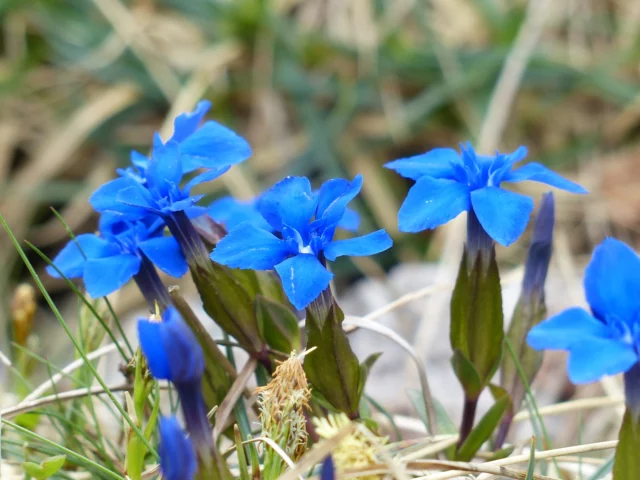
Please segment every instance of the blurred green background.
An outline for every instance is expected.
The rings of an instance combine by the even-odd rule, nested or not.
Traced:
[[[169,134],[172,118],[205,97],[213,101],[211,116],[249,138],[255,156],[206,188],[213,197],[228,192],[247,199],[288,174],[307,175],[317,184],[329,178],[364,173],[366,183],[356,206],[363,216],[363,230],[386,227],[397,242],[393,251],[368,261],[339,264],[343,278],[378,274],[398,262],[424,258],[430,235],[410,236],[397,234],[396,212],[410,184],[380,167],[385,161],[468,140],[485,151],[528,145],[531,156],[584,183],[595,195],[569,204],[564,222],[573,228],[579,250],[615,228],[619,236],[632,235],[638,225],[640,165],[635,144],[640,125],[638,86],[640,51],[640,1],[631,0],[245,0],[0,0],[0,209],[19,238],[29,240],[52,256],[66,241],[68,235],[48,207],[55,206],[75,232],[93,230],[97,221],[86,200],[91,191],[114,175],[114,169],[127,163],[129,149],[147,150],[155,129]],[[3,232],[0,236],[0,290],[8,301],[13,286],[25,273]],[[54,290],[63,284],[47,283]]]

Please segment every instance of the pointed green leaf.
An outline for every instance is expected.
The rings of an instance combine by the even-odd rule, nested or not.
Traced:
[[[613,471],[613,477],[616,480],[637,480],[640,476],[640,419],[635,419],[627,407],[619,434],[619,442],[616,450]]]
[[[449,434],[453,435],[458,433],[458,430],[455,424],[451,419],[442,404],[434,398],[433,400],[436,413],[437,427],[437,431],[441,434]],[[415,389],[408,389],[407,393],[411,402],[419,417],[427,429],[429,429],[429,424],[426,409],[426,404],[421,390]]]
[[[270,348],[288,354],[294,350],[299,351],[301,347],[300,340],[300,331],[296,315],[287,307],[272,300],[270,300],[261,295],[257,295],[255,299],[256,317],[259,323],[261,331],[261,336]]]
[[[458,449],[456,453],[456,459],[460,461],[470,461],[488,438],[492,435],[510,404],[510,398],[502,395],[482,418],[471,432],[465,441]]]
[[[314,391],[318,391],[334,408],[347,414],[353,418],[357,417],[361,390],[361,371],[358,359],[351,348],[347,337],[341,326],[344,316],[343,312],[334,302],[329,308],[326,318],[321,322],[313,317],[312,309],[307,309],[306,323],[308,340],[307,348],[317,347],[316,351],[312,352],[305,357],[304,368],[308,378],[312,385]],[[319,324],[324,325],[321,330]]]
[[[468,357],[468,344],[467,340],[468,334],[468,329],[467,327],[471,310],[471,294],[469,282],[469,275],[467,265],[467,253],[465,248],[460,265],[458,274],[451,301],[450,326],[450,341],[453,351],[458,350]]]
[[[472,399],[478,398],[483,388],[482,381],[474,365],[464,355],[460,350],[456,349],[451,359],[451,363],[455,374],[460,382],[467,398]]]
[[[33,462],[24,462],[22,465],[24,472],[38,480],[46,479],[54,475],[63,467],[66,460],[66,455],[57,455],[43,460],[39,465]]]
[[[358,389],[358,396],[362,396],[364,394],[364,390],[369,373],[372,367],[382,354],[382,352],[376,352],[378,353],[371,354],[360,366],[361,371],[359,388]]]

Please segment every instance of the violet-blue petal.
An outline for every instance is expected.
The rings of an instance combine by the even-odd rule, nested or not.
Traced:
[[[182,141],[180,145],[181,160],[184,174],[200,168],[220,168],[240,163],[249,158],[252,154],[251,148],[246,140],[228,128],[214,121],[208,121],[187,138]]]
[[[161,472],[163,480],[194,480],[197,469],[197,461],[195,451],[192,442],[183,431],[175,417],[161,417],[159,423],[160,440],[159,451]]]
[[[325,245],[323,249],[324,254],[327,259],[333,261],[338,257],[346,255],[351,256],[367,256],[379,253],[390,248],[394,243],[384,229],[354,238],[332,241]]]
[[[281,279],[284,290],[288,298],[296,309],[302,310],[313,301],[328,287],[333,276],[320,262],[313,254],[299,254],[275,266],[275,269]]]
[[[567,368],[570,380],[575,384],[580,384],[594,382],[608,375],[615,375],[627,371],[638,362],[638,355],[632,345],[615,340],[600,338],[590,338],[573,345],[570,351]]]
[[[214,168],[203,172],[194,176],[192,179],[187,182],[182,191],[189,192],[195,186],[205,182],[211,181],[219,177],[228,171],[231,168],[228,166],[226,167]]]
[[[157,205],[150,193],[146,188],[140,185],[128,187],[118,192],[117,197],[116,197],[119,204],[131,207],[135,211],[144,214],[148,214],[148,211],[153,211],[157,209]]]
[[[519,238],[526,228],[529,218],[534,206],[533,200],[529,197],[496,187],[486,187],[471,192],[471,203],[474,211],[481,225],[490,237],[503,246],[509,246]]]
[[[333,179],[329,180],[322,185],[317,195],[317,207],[316,220],[314,224],[316,228],[321,229],[336,225],[344,216],[347,205],[360,191],[362,187],[363,179],[361,175],[356,175],[352,181],[340,178]]]
[[[291,253],[290,248],[284,240],[278,238],[268,231],[262,230],[247,222],[239,225],[230,231],[217,245],[211,255],[211,259],[218,263],[234,268],[261,270],[269,270],[288,257]]]
[[[503,181],[512,182],[518,182],[528,180],[543,183],[559,189],[578,194],[585,194],[589,192],[580,185],[565,178],[539,163],[531,162],[515,170],[509,172],[504,176]]]
[[[181,200],[173,201],[166,207],[161,210],[165,213],[172,212],[185,211],[189,210],[193,208],[194,204],[204,197],[204,195],[199,195],[189,196]]]
[[[229,196],[218,199],[210,205],[207,213],[217,222],[223,224],[229,232],[241,223],[248,222],[260,229],[270,231],[273,229],[262,216],[257,207],[257,201],[253,200],[243,201]]]
[[[143,241],[139,243],[139,247],[144,254],[161,270],[171,276],[177,278],[182,277],[188,270],[188,265],[180,246],[173,236],[160,236]]]
[[[139,152],[132,150],[130,153],[130,158],[131,164],[135,166],[140,172],[145,172],[148,167],[149,162],[149,158]]]
[[[162,319],[162,326],[160,339],[164,345],[165,351],[171,352],[170,359],[170,368],[171,376],[170,380],[175,383],[183,383],[200,382],[204,371],[204,358],[202,350],[195,336],[174,307],[168,307],[163,314]]]
[[[165,144],[155,146],[152,155],[152,160],[149,164],[146,177],[151,187],[157,189],[161,195],[165,195],[169,185],[179,185],[182,179],[183,172],[180,157],[180,147],[176,141],[169,141]]]
[[[309,222],[314,214],[317,204],[317,197],[313,194],[309,180],[304,177],[289,176],[275,185],[261,196],[258,203],[258,207],[262,215],[275,230],[281,231],[285,224],[302,234],[308,230]]]
[[[159,423],[160,440],[159,451],[161,472],[163,480],[194,480],[197,469],[197,461],[195,451],[192,442],[183,431],[175,417],[161,417]]]
[[[404,232],[418,232],[428,229],[433,229],[448,222],[470,208],[469,188],[465,185],[452,180],[436,179],[429,177],[422,177],[410,188],[409,192],[398,213],[399,229]]]
[[[396,160],[385,164],[384,167],[395,171],[402,176],[408,178],[415,180],[425,176],[442,179],[449,179],[453,178],[454,172],[452,164],[459,162],[460,155],[454,150],[450,148],[435,148],[425,153],[409,157]]]
[[[174,121],[174,132],[170,140],[181,143],[197,130],[204,117],[211,107],[211,102],[207,100],[200,100],[193,111],[183,113],[177,116]]]
[[[123,176],[110,181],[97,188],[89,198],[89,202],[97,212],[105,212],[109,211],[120,212],[126,214],[133,212],[135,214],[140,213],[139,209],[132,209],[126,205],[117,200],[118,194],[125,189],[133,187],[137,188],[137,182],[132,178],[128,176]]]
[[[87,292],[92,298],[99,298],[107,295],[115,291],[125,285],[133,276],[139,272],[141,259],[133,255],[127,254],[122,254],[100,259],[91,259],[86,262],[84,270],[84,281]]]
[[[585,272],[584,283],[587,300],[595,315],[601,318],[609,316],[614,316],[626,322],[631,322],[638,318],[640,310],[640,258],[631,248],[624,243],[614,238],[608,238],[595,248],[592,258]]]
[[[352,209],[347,207],[344,212],[343,216],[339,221],[337,225],[340,228],[350,231],[357,231],[360,225],[360,217],[359,213]]]
[[[608,338],[610,334],[608,327],[601,321],[595,318],[582,308],[575,307],[566,310],[540,323],[532,328],[527,335],[527,341],[529,346],[537,350],[549,349],[556,350],[568,350],[575,344],[590,338]]]
[[[141,349],[146,359],[148,367],[153,377],[160,380],[171,380],[171,371],[169,355],[172,355],[171,352],[166,350],[162,340],[162,336],[161,332],[163,327],[161,322],[155,321],[140,318],[137,324],[138,336]]]
[[[81,234],[70,240],[67,244],[56,256],[53,260],[53,264],[68,278],[78,278],[83,276],[86,258],[100,258],[104,256],[115,252],[118,249],[105,240],[93,234]],[[61,277],[57,270],[51,266],[47,266],[47,273],[56,279]]]
[[[524,159],[528,155],[528,151],[527,147],[523,146],[519,146],[516,150],[508,154],[504,154],[506,161],[506,163],[512,165]]]

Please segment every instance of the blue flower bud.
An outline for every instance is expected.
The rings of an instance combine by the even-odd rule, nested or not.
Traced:
[[[197,469],[197,464],[195,452],[190,439],[186,436],[175,417],[161,417],[159,422],[160,440],[159,452],[160,458],[160,466],[164,480],[193,480]]]

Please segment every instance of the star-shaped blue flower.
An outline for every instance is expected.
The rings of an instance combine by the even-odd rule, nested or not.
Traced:
[[[161,417],[159,423],[160,443],[159,447],[160,463],[163,478],[166,480],[193,480],[197,469],[197,464],[196,455],[190,439],[185,435],[176,418],[172,417]]]
[[[587,300],[591,308],[590,313],[581,308],[570,308],[534,327],[528,334],[527,341],[531,347],[538,350],[547,349],[569,351],[568,374],[572,382],[578,384],[596,381],[606,375],[613,375],[627,371],[639,361],[640,341],[640,259],[632,249],[618,240],[609,237],[596,248],[585,273],[584,284]]]
[[[99,224],[99,234],[81,234],[67,244],[53,260],[53,264],[66,278],[83,278],[87,293],[95,299],[109,294],[121,287],[140,272],[144,262],[151,262],[168,275],[179,278],[187,272],[187,263],[179,245],[173,237],[163,235],[162,223],[156,220],[147,218],[136,221],[130,221],[119,215],[103,214]],[[46,271],[53,277],[60,278],[58,271],[50,265]]]
[[[527,154],[526,147],[521,147],[509,154],[497,153],[493,156],[477,155],[468,143],[462,146],[460,154],[450,148],[437,148],[420,155],[393,161],[384,166],[405,177],[415,180],[398,214],[400,231],[417,232],[427,229],[433,229],[448,222],[464,211],[473,211],[482,227],[491,238],[502,245],[507,246],[516,241],[524,231],[533,208],[532,198],[500,188],[503,182],[537,181],[573,193],[588,193],[583,187],[564,178],[538,163],[532,162],[514,170],[514,164],[524,159]]]
[[[358,176],[352,181],[337,179],[329,180],[322,185],[317,195],[313,193],[308,179],[303,177],[288,177],[277,184],[260,198],[258,208],[273,232],[258,227],[250,222],[241,223],[233,229],[218,244],[211,255],[213,261],[234,268],[261,270],[275,269],[282,281],[285,292],[295,308],[303,309],[319,296],[328,286],[333,276],[325,266],[325,260],[333,260],[342,255],[365,256],[375,254],[390,248],[392,240],[383,229],[364,236],[343,240],[333,240],[335,230],[345,213],[346,205],[361,191],[362,177]]]
[[[118,171],[119,177],[103,185],[88,199],[97,212],[112,211],[135,218],[151,213],[162,216],[166,216],[178,211],[192,211],[193,205],[203,196],[191,196],[190,192],[193,187],[201,183],[215,179],[226,172],[231,166],[247,159],[251,154],[251,149],[246,141],[232,131],[216,122],[210,121],[200,124],[211,104],[206,101],[201,101],[194,112],[185,113],[177,117],[174,124],[174,134],[165,144],[156,133],[151,158],[146,157],[138,152],[131,152],[131,167]],[[201,171],[181,187],[184,176],[196,170]]]

